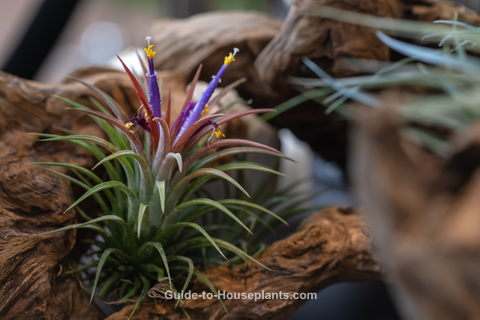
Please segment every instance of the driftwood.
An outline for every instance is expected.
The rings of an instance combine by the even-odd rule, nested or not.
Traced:
[[[79,113],[65,109],[66,105],[51,95],[56,94],[87,104],[91,91],[79,84],[72,81],[59,85],[44,85],[24,80],[5,74],[0,74],[0,163],[0,212],[1,228],[0,249],[0,282],[2,286],[0,290],[0,315],[2,319],[62,318],[75,319],[100,319],[104,316],[88,301],[87,292],[74,277],[60,275],[83,251],[76,244],[77,238],[85,235],[74,231],[44,236],[37,234],[74,222],[74,214],[61,214],[71,201],[68,183],[32,165],[32,161],[60,161],[86,166],[92,166],[92,159],[82,151],[68,144],[54,143],[41,143],[31,132],[58,133],[61,128],[73,129],[79,133],[101,134],[89,119]],[[258,285],[270,283],[270,279],[283,279],[277,285],[287,281],[289,290],[314,291],[336,281],[368,279],[378,277],[379,269],[375,259],[370,252],[365,228],[357,215],[347,215],[351,209],[330,210],[320,214],[301,231],[288,239],[273,245],[265,254],[262,261],[274,270],[271,274],[248,264],[248,272],[244,271],[243,280],[250,278],[248,287],[240,287],[241,283],[238,278],[221,278],[220,274],[228,270],[214,269],[210,274],[220,288],[258,289]],[[77,72],[75,75],[101,88],[119,101],[126,112],[132,111],[132,93],[124,75],[116,71],[91,69]],[[300,301],[290,301],[288,305],[266,308],[267,304],[256,309],[258,314],[271,315],[293,309]],[[224,275],[237,276],[247,266],[239,266]],[[244,310],[254,308],[254,303],[243,305]],[[204,304],[202,308],[216,308],[214,301],[209,307]],[[164,307],[173,312],[169,303]],[[126,311],[115,316],[119,319]],[[281,288],[273,286],[271,290]]]
[[[305,220],[298,231],[285,239],[274,243],[257,259],[272,270],[270,271],[250,262],[230,268],[224,266],[207,270],[205,274],[219,291],[234,293],[289,292],[315,292],[335,282],[379,279],[380,271],[377,259],[371,252],[369,238],[363,221],[354,210],[348,207],[329,207]],[[228,300],[223,301],[228,312],[226,312],[217,300],[192,299],[183,301],[183,307],[192,319],[281,319],[286,317],[305,301],[299,300],[274,300],[262,299],[255,301],[250,299]],[[185,315],[175,308],[175,301],[159,303],[143,305],[136,318],[141,319],[184,319]],[[107,318],[111,320],[125,319],[131,310],[131,305]],[[208,289],[197,284],[192,290],[198,292],[205,291],[209,293]]]
[[[28,133],[35,132],[54,132],[60,127],[82,129],[86,132],[93,130],[98,131],[94,127],[82,124],[85,119],[76,113],[66,111],[59,107],[55,98],[50,97],[50,94],[78,90],[78,85],[65,85],[62,90],[22,80],[2,73],[0,77],[0,197],[0,284],[0,318],[5,319],[68,319],[100,319],[100,314],[94,307],[89,305],[87,295],[72,278],[61,279],[56,276],[61,269],[62,261],[72,249],[75,244],[75,232],[45,236],[37,236],[42,232],[72,222],[75,216],[60,214],[71,202],[68,184],[63,180],[48,174],[44,171],[30,164],[33,161],[63,161],[83,165],[91,164],[90,159],[80,152],[67,145],[58,144],[54,146],[37,142],[37,138]]]
[[[163,20],[154,25],[151,31],[155,42],[160,49],[155,66],[161,70],[169,70],[190,75],[201,62],[204,66],[204,80],[209,81],[211,75],[215,73],[224,54],[234,47],[239,47],[242,51],[237,62],[222,80],[225,85],[242,77],[247,77],[247,82],[238,88],[239,93],[247,100],[252,99],[252,105],[260,107],[275,106],[298,94],[290,85],[289,80],[290,76],[304,76],[308,74],[300,61],[301,57],[308,57],[321,66],[333,76],[355,75],[345,65],[344,58],[358,58],[390,61],[390,50],[377,39],[372,30],[354,25],[313,16],[310,14],[318,5],[331,6],[368,14],[430,22],[437,19],[452,19],[457,12],[458,19],[475,24],[480,23],[480,17],[473,11],[447,0],[423,0],[419,1],[405,0],[359,1],[349,0],[294,0],[284,22],[280,25],[276,20],[257,13],[233,13],[225,12],[200,14],[184,20]],[[345,167],[348,123],[333,115],[325,116],[324,109],[315,102],[310,101],[296,107],[292,110],[272,119],[271,123],[276,126],[291,129],[293,133],[306,142],[326,159]]]
[[[401,123],[393,108],[386,108],[381,112],[369,112],[361,116],[352,137],[354,148],[352,163],[352,174],[357,192],[363,204],[388,276],[395,282],[399,307],[406,319],[480,319],[480,277],[477,272],[480,261],[480,216],[478,212],[480,205],[480,160],[479,156],[480,144],[479,125],[475,124],[465,132],[452,139],[452,146],[456,151],[446,159],[435,156],[406,140],[401,132],[405,125]],[[396,105],[399,99],[396,95],[385,100],[386,106]]]
[[[251,12],[220,12],[195,15],[187,19],[181,20],[168,19],[159,21],[152,26],[151,31],[153,41],[159,49],[155,59],[155,69],[172,71],[189,76],[193,75],[197,67],[202,64],[203,70],[201,79],[208,82],[217,71],[225,56],[235,47],[239,48],[241,53],[221,80],[223,85],[229,84],[241,78],[248,79],[240,88],[240,92],[248,93],[249,96],[256,99],[267,98],[266,93],[267,88],[260,80],[254,66],[254,61],[261,51],[280,29],[281,22],[264,14]]]
[[[89,166],[93,161],[87,154],[67,144],[40,143],[30,132],[58,133],[61,128],[73,129],[78,132],[100,134],[89,118],[65,109],[66,105],[50,95],[57,94],[88,105],[91,92],[72,80],[58,85],[44,85],[19,79],[2,73],[0,77],[0,232],[0,319],[100,319],[104,317],[88,300],[87,293],[73,276],[61,276],[62,271],[83,252],[77,241],[85,234],[72,232],[43,236],[37,234],[73,222],[74,214],[62,215],[63,210],[71,203],[69,186],[64,180],[52,176],[32,165],[31,161],[61,161]],[[260,259],[274,270],[269,273],[250,264],[229,269],[221,268],[209,270],[219,288],[246,290],[279,290],[282,283],[288,283],[288,291],[315,291],[337,281],[371,279],[379,276],[379,268],[369,246],[365,227],[358,216],[345,214],[351,210],[331,208],[313,218],[297,233],[272,245]],[[270,40],[294,35],[308,42],[310,38],[295,28],[304,26],[305,17],[298,16],[299,24],[286,23],[282,29],[277,21],[267,18],[233,18],[225,13],[225,20],[219,16],[215,24],[208,25],[213,34],[210,39],[220,39],[220,35],[226,35],[221,42],[200,43],[205,32],[194,33],[195,29],[178,25],[173,29],[185,33],[169,33],[169,41],[176,43],[180,35],[186,47],[176,46],[161,59],[166,59],[163,75],[175,77],[179,83],[171,91],[179,93],[198,63],[204,63],[206,79],[214,73],[219,60],[231,47],[239,46],[244,54],[239,60],[238,69],[232,69],[231,78],[225,77],[224,85],[246,74],[250,84],[238,88],[242,96],[254,98],[263,106],[277,104],[282,98],[278,93],[283,84],[263,77],[270,73],[257,71],[268,62],[268,53],[260,54]],[[415,251],[409,250],[412,242],[400,241],[394,247],[391,236],[385,235],[385,246],[392,249],[393,262],[398,262],[399,278],[406,281],[405,290],[419,300],[415,303],[426,314],[432,309],[432,300],[428,300],[429,286],[438,292],[441,285],[437,280],[426,277],[429,267],[453,269],[455,262],[463,274],[451,272],[459,278],[465,274],[472,274],[472,259],[455,250],[455,244],[467,246],[478,242],[467,242],[477,236],[467,225],[461,238],[447,228],[418,235],[419,245],[415,242]],[[276,125],[292,128],[296,134],[333,160],[342,162],[345,156],[345,123],[322,115],[323,111],[314,103],[298,108],[277,120]],[[96,85],[114,97],[128,114],[133,114],[138,103],[126,76],[116,71],[95,68],[77,71],[74,75]],[[243,311],[254,317],[277,319],[291,312],[301,302],[295,301],[250,303],[246,301],[226,302],[232,317]],[[431,18],[431,12],[438,10],[448,16],[448,10],[432,1],[401,2],[401,16]],[[423,219],[437,219],[435,214],[422,216],[417,213],[435,209],[424,208],[420,203],[436,192],[430,191],[411,195],[412,203],[398,201],[397,216],[416,214]],[[477,315],[474,303],[469,310],[461,310],[460,303],[465,291],[452,285],[448,289],[459,294],[442,305],[444,314]],[[219,318],[229,318],[215,302],[187,301],[184,306],[192,314],[216,312]],[[140,314],[148,318],[164,314],[174,317],[171,303],[159,303],[157,307],[147,306]],[[294,52],[288,45],[277,49],[285,51],[287,59],[297,59],[301,55],[317,54],[333,44],[331,39],[314,51]],[[289,76],[301,73],[301,69],[282,69],[283,62],[276,65],[271,58],[273,70],[281,75],[274,80],[287,81]],[[459,207],[438,212],[460,212],[444,222],[461,225],[470,212],[462,208],[458,201]],[[423,176],[442,165],[432,159],[432,165],[417,175],[413,181],[425,188]],[[392,234],[402,240],[402,232],[431,221],[420,220],[415,224],[392,228]],[[452,250],[423,250],[439,244],[431,241],[439,234],[438,241],[452,241]],[[383,130],[367,128],[362,136],[365,141],[378,134],[386,142],[391,135],[382,136]],[[313,31],[327,24],[340,31],[345,26],[320,19]],[[398,11],[379,8],[391,2],[379,2],[375,13],[396,15]],[[465,201],[474,201],[474,187],[465,189]],[[399,185],[408,190],[406,175],[398,175]],[[120,319],[132,308],[127,306],[111,318]],[[155,33],[154,38],[161,49],[165,40]],[[406,174],[412,167],[391,166]],[[212,31],[230,21],[228,30]],[[309,1],[295,1],[294,7],[307,5]],[[345,31],[345,43],[355,43]],[[385,48],[375,46],[370,49],[385,53]],[[248,25],[251,31],[236,34],[235,30],[246,30]],[[400,148],[398,161],[405,159]],[[400,253],[411,260],[399,260]],[[372,12],[358,7],[351,8],[359,11]],[[196,54],[199,60],[186,60]],[[447,291],[438,296],[446,300]],[[294,93],[290,90],[285,90],[286,97]],[[384,193],[390,192],[386,181]],[[359,5],[370,3],[362,0]]]

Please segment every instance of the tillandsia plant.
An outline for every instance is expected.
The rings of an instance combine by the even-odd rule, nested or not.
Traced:
[[[128,119],[112,98],[94,86],[84,83],[101,97],[107,108],[96,101],[97,111],[70,100],[58,96],[75,109],[92,117],[104,131],[107,139],[89,135],[70,134],[65,136],[48,134],[40,134],[44,141],[66,141],[77,144],[90,152],[98,161],[92,170],[70,164],[45,162],[38,165],[67,167],[76,176],[69,176],[44,167],[55,174],[60,175],[86,190],[64,213],[76,208],[86,221],[47,232],[52,233],[78,228],[91,228],[99,234],[90,241],[98,251],[95,273],[92,283],[92,299],[97,290],[101,297],[113,297],[120,303],[136,299],[135,311],[147,294],[148,290],[158,283],[163,283],[174,291],[185,290],[195,277],[212,290],[216,290],[200,270],[204,266],[221,263],[225,260],[236,257],[263,265],[237,246],[239,240],[218,235],[234,234],[238,237],[248,237],[256,223],[246,226],[246,221],[277,221],[285,223],[284,219],[265,207],[249,200],[247,191],[230,173],[239,170],[257,170],[273,174],[281,174],[274,170],[251,162],[234,160],[236,156],[253,153],[282,157],[280,152],[268,146],[248,140],[226,138],[220,127],[234,119],[248,115],[262,113],[272,109],[258,109],[225,114],[216,105],[220,96],[212,97],[224,73],[235,60],[238,48],[225,57],[222,65],[198,100],[192,101],[192,95],[200,74],[199,68],[186,94],[185,101],[177,118],[173,120],[170,96],[162,101],[153,61],[155,55],[154,46],[148,36],[145,51],[147,62],[145,81],[147,90],[119,57],[121,63],[132,82],[139,100],[139,107],[136,115]],[[211,180],[221,180],[237,189],[243,196],[219,199],[198,194],[208,194],[204,186]],[[89,197],[95,198],[100,212],[84,212],[79,205]],[[98,167],[102,166],[108,179],[102,180]],[[219,216],[226,218],[222,220],[207,218]]]
[[[303,93],[277,107],[277,113],[285,111],[306,100],[313,99],[326,107],[326,112],[337,111],[348,118],[349,114],[346,105],[353,100],[367,107],[378,108],[382,106],[382,101],[371,92],[389,87],[405,87],[423,88],[422,97],[412,95],[397,111],[407,124],[404,133],[407,138],[442,156],[446,156],[450,153],[448,139],[450,135],[466,127],[480,119],[480,113],[478,107],[480,75],[480,60],[477,55],[480,50],[480,27],[459,21],[456,16],[451,20],[439,20],[429,23],[382,18],[328,7],[320,7],[309,14],[389,31],[404,38],[409,38],[417,42],[424,42],[423,46],[402,41],[394,38],[381,31],[377,31],[378,38],[388,47],[405,57],[395,62],[388,62],[357,60],[350,60],[351,68],[367,75],[335,79],[306,57],[303,62],[318,78],[292,78],[290,82]],[[268,118],[269,113],[263,117]]]

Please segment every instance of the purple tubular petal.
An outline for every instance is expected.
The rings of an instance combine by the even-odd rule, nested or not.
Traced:
[[[151,132],[151,130],[150,126],[144,117],[139,115],[136,115],[128,120],[127,122],[130,122],[141,127],[145,130],[149,132]]]
[[[137,123],[140,126],[145,130],[149,132],[151,132],[151,128],[149,124],[146,120],[145,118],[140,118]]]
[[[158,82],[155,70],[154,71],[153,59],[148,58],[148,63],[149,71],[146,75],[148,81],[148,85],[149,103],[153,113],[154,117],[161,118],[161,100],[160,91],[158,86]]]
[[[221,77],[227,68],[229,66],[224,63],[215,76],[210,82],[208,86],[202,94],[200,98],[193,108],[191,112],[187,117],[181,127],[177,136],[177,139],[180,138],[183,133],[194,123],[199,119],[203,110],[205,106],[208,102],[213,94],[220,81]]]
[[[193,109],[196,104],[196,103],[192,101],[187,106],[181,113],[179,119],[179,126],[182,127],[184,123],[187,118],[191,113]]]

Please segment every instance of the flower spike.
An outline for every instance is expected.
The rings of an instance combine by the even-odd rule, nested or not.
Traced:
[[[220,69],[210,82],[198,101],[193,108],[181,127],[176,138],[177,142],[187,129],[201,117],[202,113],[205,109],[205,107],[209,101],[220,81],[223,74],[231,63],[235,61],[235,57],[239,50],[238,48],[234,48],[233,53],[231,52],[224,58],[224,62]]]
[[[148,71],[146,75],[148,82],[149,105],[152,110],[154,117],[161,118],[161,100],[160,91],[158,85],[158,81],[156,72],[154,68],[153,58],[157,52],[153,50],[154,46],[151,42],[151,37],[147,36],[145,39],[147,43],[147,47],[144,50],[147,57],[148,63]]]

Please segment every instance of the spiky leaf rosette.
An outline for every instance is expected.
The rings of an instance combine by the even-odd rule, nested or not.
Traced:
[[[480,118],[477,101],[480,77],[480,60],[477,55],[480,50],[480,29],[476,26],[456,20],[437,20],[432,23],[427,23],[371,16],[335,8],[319,7],[310,14],[388,31],[427,45],[419,45],[399,40],[377,30],[377,37],[392,50],[404,56],[404,58],[394,62],[355,60],[349,60],[351,68],[365,75],[335,79],[311,60],[306,58],[302,61],[318,78],[294,77],[290,82],[303,93],[278,106],[276,112],[263,115],[264,120],[290,109],[307,100],[314,100],[326,107],[326,113],[335,111],[350,118],[352,109],[346,106],[352,101],[375,108],[381,108],[385,103],[382,97],[375,96],[375,92],[388,88],[414,88],[408,98],[406,94],[399,95],[403,101],[398,103],[401,107],[396,109],[399,117],[405,119],[404,137],[411,142],[416,143],[443,157],[447,157],[454,151],[449,140],[456,134],[461,132]],[[419,87],[423,88],[421,94],[416,94]]]
[[[106,140],[96,136],[73,134],[64,136],[47,134],[40,134],[44,141],[66,141],[77,144],[90,152],[98,161],[92,170],[68,164],[47,162],[38,164],[69,168],[75,176],[68,176],[47,168],[51,172],[62,176],[86,191],[65,212],[77,208],[86,221],[48,232],[58,232],[78,228],[89,228],[98,232],[98,236],[91,241],[99,248],[95,274],[92,283],[92,298],[97,291],[100,296],[110,296],[122,303],[135,297],[137,309],[151,287],[162,281],[173,290],[185,290],[193,278],[197,278],[214,291],[212,285],[200,272],[201,267],[213,262],[217,264],[229,258],[236,257],[257,262],[252,256],[227,239],[218,237],[223,234],[249,235],[256,224],[246,225],[246,221],[285,221],[269,209],[248,200],[248,192],[230,173],[241,170],[257,170],[275,174],[280,172],[250,162],[233,160],[225,163],[225,158],[252,153],[259,153],[281,157],[280,152],[268,146],[248,140],[225,138],[221,126],[234,119],[271,110],[259,109],[226,114],[222,114],[211,98],[223,74],[235,59],[237,49],[226,57],[223,64],[197,102],[191,99],[200,74],[199,68],[186,95],[186,99],[177,118],[172,122],[170,96],[163,107],[153,62],[154,48],[148,39],[146,52],[148,68],[145,78],[146,90],[119,57],[136,90],[140,106],[136,115],[129,119],[113,99],[93,85],[83,83],[96,93],[107,107],[93,99],[98,111],[59,96],[75,109],[92,117],[105,133]],[[199,197],[206,184],[214,180],[221,180],[237,189],[244,196],[220,199],[206,196]],[[88,198],[95,198],[100,212],[85,213],[78,206]],[[208,223],[207,216],[224,217],[217,223]],[[101,166],[105,172],[106,180],[98,171]]]

